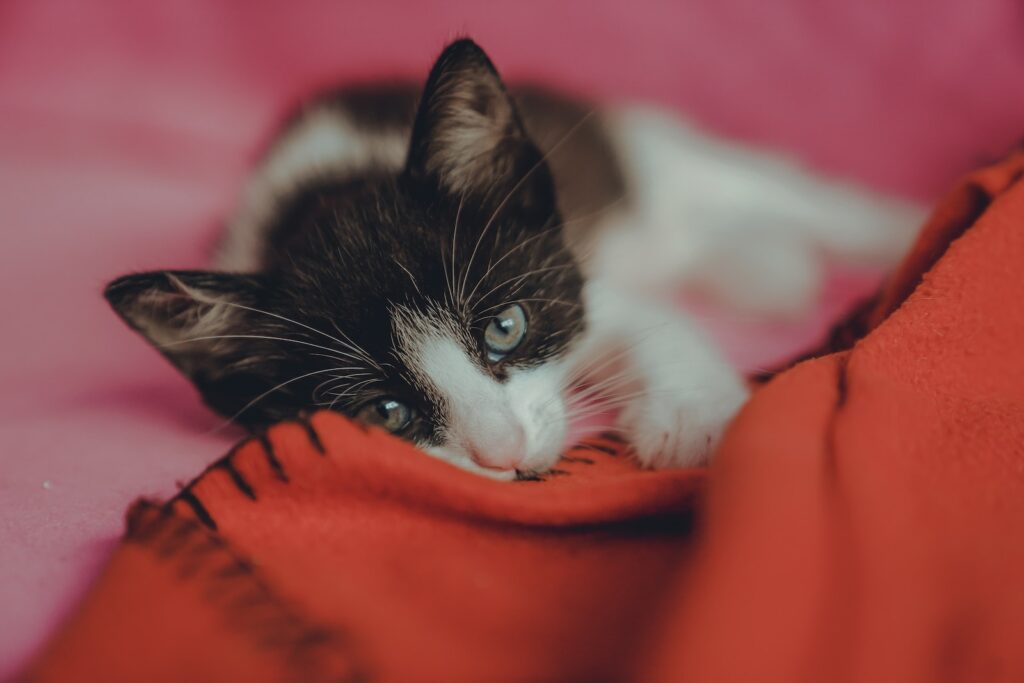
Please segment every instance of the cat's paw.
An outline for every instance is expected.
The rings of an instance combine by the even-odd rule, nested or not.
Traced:
[[[717,399],[711,400],[707,397],[684,399],[671,395],[648,394],[631,401],[620,415],[618,424],[633,447],[637,459],[644,468],[694,467],[706,464],[712,455],[724,431],[747,397],[746,389],[738,388],[724,392]]]

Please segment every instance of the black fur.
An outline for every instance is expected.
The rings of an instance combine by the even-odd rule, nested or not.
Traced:
[[[517,110],[489,59],[473,42],[464,39],[447,47],[433,68],[417,110],[405,168],[396,173],[385,169],[306,188],[281,213],[269,235],[265,269],[257,275],[185,271],[126,275],[108,285],[106,298],[127,323],[157,343],[162,353],[193,381],[211,408],[253,429],[323,405],[353,416],[367,403],[386,395],[414,406],[419,419],[402,435],[423,443],[437,443],[445,411],[419,387],[396,347],[392,323],[392,307],[399,305],[417,311],[444,309],[480,341],[481,363],[501,378],[507,366],[536,364],[563,352],[584,326],[580,298],[583,280],[578,265],[567,247],[550,170],[523,127]],[[520,301],[530,321],[523,344],[497,366],[484,363],[483,330],[502,304]],[[339,365],[355,376],[332,387],[352,395],[334,398],[320,386]],[[465,278],[465,292],[476,289],[474,300],[453,302],[449,292]],[[345,339],[342,333],[368,353],[369,361],[329,338]],[[478,125],[471,136],[458,128],[468,120]],[[197,336],[193,326],[206,315],[206,322]],[[472,150],[459,147],[468,139],[475,141]],[[309,377],[272,388],[310,372]],[[229,337],[193,341],[196,336]],[[453,251],[456,284],[451,284]]]

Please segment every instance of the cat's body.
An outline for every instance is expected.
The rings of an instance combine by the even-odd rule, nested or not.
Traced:
[[[683,285],[700,290],[735,309],[761,314],[802,314],[814,300],[821,282],[821,253],[846,261],[888,266],[903,254],[923,215],[921,207],[813,176],[787,159],[718,140],[666,112],[645,106],[599,106],[540,87],[510,87],[527,133],[541,151],[555,181],[566,241],[588,276],[609,279],[629,291],[662,294]],[[224,270],[257,271],[274,252],[272,233],[293,228],[283,217],[288,205],[320,182],[402,170],[421,88],[409,82],[347,88],[318,94],[300,106],[275,138],[251,176],[216,254],[215,265]]]
[[[459,41],[444,51],[421,94],[414,86],[348,89],[312,99],[289,122],[254,173],[220,246],[216,265],[227,273],[154,273],[121,278],[107,290],[113,306],[194,381],[212,408],[253,428],[321,405],[385,427],[457,466],[503,478],[552,466],[563,447],[570,419],[600,408],[620,407],[619,425],[646,466],[688,465],[704,461],[746,396],[745,384],[690,321],[649,293],[682,282],[700,286],[738,306],[772,312],[802,309],[816,291],[818,248],[878,261],[892,258],[909,238],[914,209],[865,199],[838,187],[815,183],[790,165],[707,140],[656,112],[597,110],[537,89],[513,90],[514,103],[487,58],[470,41]],[[842,208],[842,216],[827,216],[818,196],[832,192],[823,205]]]

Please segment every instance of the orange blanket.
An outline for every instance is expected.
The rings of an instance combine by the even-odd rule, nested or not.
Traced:
[[[650,681],[1024,681],[1024,307],[1024,152],[992,167],[974,174],[939,208],[912,255],[878,298],[836,332],[831,353],[799,364],[761,387],[730,430],[707,481],[702,471],[637,472],[612,439],[597,439],[576,449],[545,480],[507,484],[483,480],[413,452],[407,445],[329,414],[273,428],[266,437],[245,442],[163,506],[141,501],[129,512],[126,539],[79,610],[25,676],[32,681]]]

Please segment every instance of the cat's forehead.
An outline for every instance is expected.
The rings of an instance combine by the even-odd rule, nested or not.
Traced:
[[[358,193],[357,197],[322,203],[307,225],[305,242],[297,247],[287,274],[331,295],[365,302],[406,303],[423,307],[452,303],[466,309],[509,283],[528,290],[531,282],[524,274],[548,263],[573,261],[561,242],[558,226],[549,227],[539,234],[511,217],[484,207],[461,203],[456,207],[408,199],[391,186]]]

